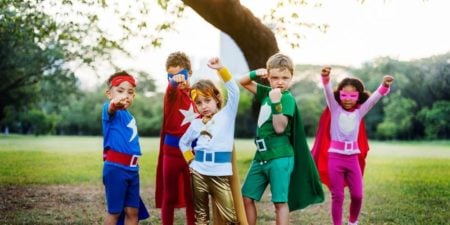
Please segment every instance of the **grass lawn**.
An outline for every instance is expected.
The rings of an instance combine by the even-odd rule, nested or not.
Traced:
[[[0,224],[102,224],[105,205],[101,181],[102,159],[102,137],[82,137],[48,136],[40,137],[11,135],[9,136],[0,136]],[[371,141],[371,150],[368,157],[365,178],[364,202],[359,224],[443,224],[450,224],[450,141],[430,142],[379,142]],[[140,224],[160,224],[159,210],[154,208],[154,180],[159,144],[159,138],[141,138],[141,145],[144,156],[140,159],[141,175],[141,194],[151,212],[151,218]],[[329,193],[326,189],[326,202],[290,214],[291,224],[330,224],[329,211]],[[236,140],[235,144],[237,151],[241,179],[243,179],[252,159],[254,148],[251,140]],[[258,224],[274,224],[274,208],[267,193],[258,205]],[[176,224],[184,224],[184,210],[176,210]],[[346,199],[346,209],[348,204],[348,199]]]

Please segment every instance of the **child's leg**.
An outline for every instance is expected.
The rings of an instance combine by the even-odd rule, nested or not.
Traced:
[[[182,172],[182,177],[183,175],[185,185],[184,186],[184,193],[186,204],[186,219],[187,225],[194,225],[195,223],[195,217],[194,204],[192,188],[191,179],[191,175],[190,170],[188,166],[186,166]]]
[[[274,204],[276,211],[276,225],[289,225],[289,208],[287,203],[288,201],[290,178],[294,165],[294,157],[284,157],[270,160],[267,164],[269,169],[270,185],[272,196],[272,201]]]
[[[208,176],[208,184],[210,191],[210,193],[213,198],[214,203],[219,212],[222,217],[226,222],[226,224],[234,224],[238,223],[236,212],[234,205],[233,195],[232,195],[230,183],[230,176]]]
[[[103,168],[103,183],[105,187],[106,203],[107,207],[107,211],[105,219],[105,225],[116,225],[120,215],[123,209],[123,205],[125,204],[125,198],[127,186],[126,182],[127,176],[127,172],[120,168],[115,166],[105,164]]]
[[[164,163],[163,164],[163,186],[164,188],[163,193],[161,210],[162,222],[163,225],[172,225],[174,221],[174,209],[178,200],[179,187],[178,182],[179,184],[179,179],[183,166],[186,166],[186,163],[183,158],[181,158],[170,156],[163,156]]]
[[[350,206],[350,212],[349,221],[353,223],[357,221],[362,205],[363,192],[363,188],[362,175],[357,156],[355,155],[354,159],[352,161],[350,165],[349,163],[349,171],[347,172],[346,181],[349,187],[350,195],[351,199]]]
[[[274,203],[276,211],[276,224],[279,225],[288,225],[289,223],[289,208],[287,203]]]
[[[257,162],[259,161],[253,161],[247,174],[244,183],[242,187],[242,193],[244,204],[245,211],[247,219],[249,225],[255,225],[257,217],[257,212],[255,204],[255,200],[259,201],[261,198],[268,184],[268,181],[265,173],[266,169],[265,168],[267,163]]]
[[[129,171],[129,176],[127,180],[128,186],[125,197],[126,197],[125,202],[124,213],[125,211],[125,217],[124,224],[127,225],[137,225],[138,223],[138,213],[140,202],[140,184],[139,173],[137,172],[133,172]]]
[[[194,198],[195,214],[196,220],[196,224],[201,225],[205,224],[209,224],[209,192],[208,181],[207,177],[202,175],[195,171],[193,171],[192,174],[192,181]]]
[[[116,225],[119,217],[121,215],[119,214],[111,214],[107,212],[106,211],[106,215],[104,225]]]
[[[247,220],[249,225],[255,225],[256,223],[257,214],[256,207],[255,203],[253,199],[247,197],[243,197],[244,204]]]
[[[344,175],[345,169],[342,162],[343,159],[341,158],[346,156],[341,156],[337,154],[331,153],[327,153],[329,154],[328,163],[328,171],[330,182],[330,189],[332,201],[331,204],[331,210],[332,220],[334,225],[342,225],[342,214],[344,198]]]
[[[138,225],[138,208],[130,207],[125,207],[124,212],[125,210],[125,225]]]

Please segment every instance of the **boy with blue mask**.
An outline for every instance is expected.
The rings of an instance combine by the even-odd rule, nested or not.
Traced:
[[[164,98],[163,121],[160,138],[160,149],[158,159],[156,182],[155,198],[156,208],[161,208],[162,225],[173,225],[174,221],[174,209],[186,207],[186,224],[190,225],[194,225],[195,221],[193,200],[189,169],[179,148],[179,140],[189,126],[191,121],[200,116],[195,110],[189,94],[190,88],[189,78],[192,73],[190,59],[184,52],[173,52],[168,57],[166,63],[166,67],[168,83]]]

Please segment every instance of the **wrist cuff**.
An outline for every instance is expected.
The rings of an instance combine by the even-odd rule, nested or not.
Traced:
[[[256,73],[256,71],[254,70],[250,72],[249,75],[250,80],[255,80],[257,76]]]
[[[387,87],[382,84],[378,87],[378,92],[383,96],[387,95],[390,91],[390,87]]]
[[[330,79],[330,77],[328,76],[321,76],[322,80],[323,85],[324,84],[328,84],[328,83]]]
[[[278,103],[272,103],[271,106],[271,110],[272,114],[281,114],[282,112],[282,106],[281,102],[276,102]]]
[[[226,82],[230,80],[231,80],[232,77],[230,72],[229,71],[226,67],[224,67],[219,70],[218,71],[219,75],[220,75],[224,82]]]
[[[194,159],[194,155],[192,150],[190,149],[186,151],[183,154],[183,156],[185,160],[188,164]]]

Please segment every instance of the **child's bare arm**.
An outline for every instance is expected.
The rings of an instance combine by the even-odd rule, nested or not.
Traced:
[[[242,77],[239,81],[239,82],[241,85],[242,86],[249,91],[254,94],[256,94],[256,90],[257,84],[254,82],[252,81],[257,77],[266,78],[268,74],[267,70],[265,68],[261,68],[250,72],[246,75],[242,76]]]
[[[282,98],[281,90],[278,88],[273,88],[269,93],[269,97],[271,101],[272,106],[272,124],[274,129],[277,134],[280,134],[284,132],[287,126],[288,122],[288,118],[283,113],[282,115],[282,111],[281,96]]]

